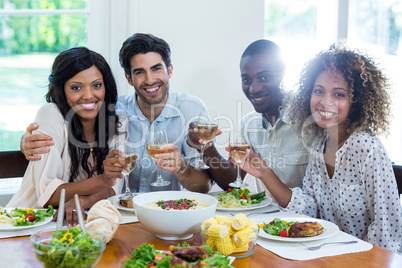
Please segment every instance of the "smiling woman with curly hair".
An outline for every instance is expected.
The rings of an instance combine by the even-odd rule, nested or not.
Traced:
[[[402,237],[402,209],[400,204],[396,182],[391,162],[381,142],[375,135],[388,130],[390,110],[390,100],[387,79],[372,60],[358,52],[334,45],[328,50],[319,53],[306,64],[302,72],[298,90],[290,107],[290,120],[304,137],[313,140],[309,162],[303,182],[303,187],[290,189],[285,186],[271,169],[267,167],[257,154],[249,150],[248,156],[242,165],[242,169],[261,180],[281,206],[294,211],[333,222],[343,231],[366,241],[394,252],[401,253]]]
[[[294,98],[291,106],[290,119],[300,133],[308,137],[320,135],[324,134],[324,129],[319,127],[316,122],[311,122],[310,100],[313,92],[314,83],[319,74],[328,69],[336,75],[344,77],[350,90],[350,99],[351,105],[346,124],[346,129],[349,134],[356,131],[365,131],[373,135],[377,135],[382,132],[387,134],[390,121],[390,116],[391,112],[388,80],[372,59],[360,53],[353,51],[341,46],[332,45],[329,50],[321,52],[308,62],[302,72],[299,82],[299,87]]]

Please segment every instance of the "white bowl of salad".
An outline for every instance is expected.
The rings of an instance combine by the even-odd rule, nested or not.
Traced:
[[[30,239],[32,248],[38,260],[47,268],[58,267],[82,267],[80,268],[94,267],[101,257],[106,246],[106,236],[101,232],[94,230],[89,230],[82,232],[78,226],[76,226],[69,229],[57,230],[39,231],[31,235]]]
[[[192,237],[195,232],[199,231],[199,227],[205,220],[214,216],[216,209],[217,201],[214,197],[204,194],[186,191],[157,191],[138,195],[133,198],[133,203],[135,212],[141,224],[148,230],[153,233],[159,238],[166,240],[184,240]]]

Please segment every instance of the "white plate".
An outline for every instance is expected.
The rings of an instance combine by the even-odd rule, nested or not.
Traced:
[[[292,217],[290,218],[280,218],[281,220],[291,222],[289,221],[308,222],[316,222],[320,223],[323,227],[323,233],[320,234],[316,236],[310,237],[295,238],[287,237],[274,236],[267,233],[261,228],[260,227],[259,236],[265,238],[272,240],[274,240],[286,242],[304,242],[324,239],[332,236],[336,234],[339,230],[338,226],[335,224],[331,222],[324,220],[312,218],[302,217]],[[269,222],[273,220],[273,218],[270,220],[265,222]]]
[[[120,194],[122,195],[119,195],[115,196],[117,195],[108,198],[113,205],[118,209],[126,211],[130,211],[134,213],[134,208],[130,208],[123,206],[119,203],[119,197],[124,194]],[[134,196],[138,195],[138,193],[133,193]]]
[[[226,208],[217,206],[216,210],[225,211],[244,211],[257,209],[270,205],[272,202],[272,198],[268,196],[265,196],[262,202],[258,204],[253,204],[249,206],[246,206],[238,208]],[[214,197],[215,197],[219,194],[223,192],[224,191],[219,191],[221,192],[216,192],[210,193],[208,194]]]
[[[48,223],[52,220],[53,216],[48,216],[50,217],[46,217],[44,221],[40,221],[32,225],[18,226],[13,226],[13,224],[0,224],[0,231],[15,231],[27,229],[36,227],[44,225]],[[12,210],[12,208],[6,208],[7,212],[8,211]]]

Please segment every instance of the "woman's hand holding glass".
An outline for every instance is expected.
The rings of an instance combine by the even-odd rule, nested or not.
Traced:
[[[117,178],[121,179],[125,176],[121,173],[124,168],[128,169],[128,167],[125,162],[124,159],[124,152],[120,151],[116,149],[113,149],[107,156],[105,160],[103,161],[104,171],[103,175],[104,177],[105,182],[108,183],[109,181],[110,186],[112,186],[116,184],[116,182]]]
[[[270,169],[262,158],[252,150],[247,148],[246,153],[246,157],[244,161],[239,165],[241,169],[248,173],[249,174],[257,178],[262,178],[263,175]],[[232,162],[234,162],[235,164],[235,162],[232,158]]]
[[[125,142],[124,146],[120,146],[116,145],[116,149],[112,150],[103,162],[104,166],[104,176],[108,178],[120,178],[125,177],[125,194],[118,198],[125,200],[132,199],[134,195],[131,192],[129,186],[129,175],[135,168],[138,156],[135,152],[134,148],[134,144],[129,142]]]

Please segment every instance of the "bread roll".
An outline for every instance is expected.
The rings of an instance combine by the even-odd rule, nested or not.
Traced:
[[[91,229],[99,231],[105,233],[107,242],[111,241],[122,219],[120,212],[114,207],[110,201],[105,199],[106,200],[101,200],[94,204],[91,208],[88,213],[87,220],[85,224],[87,229]]]

